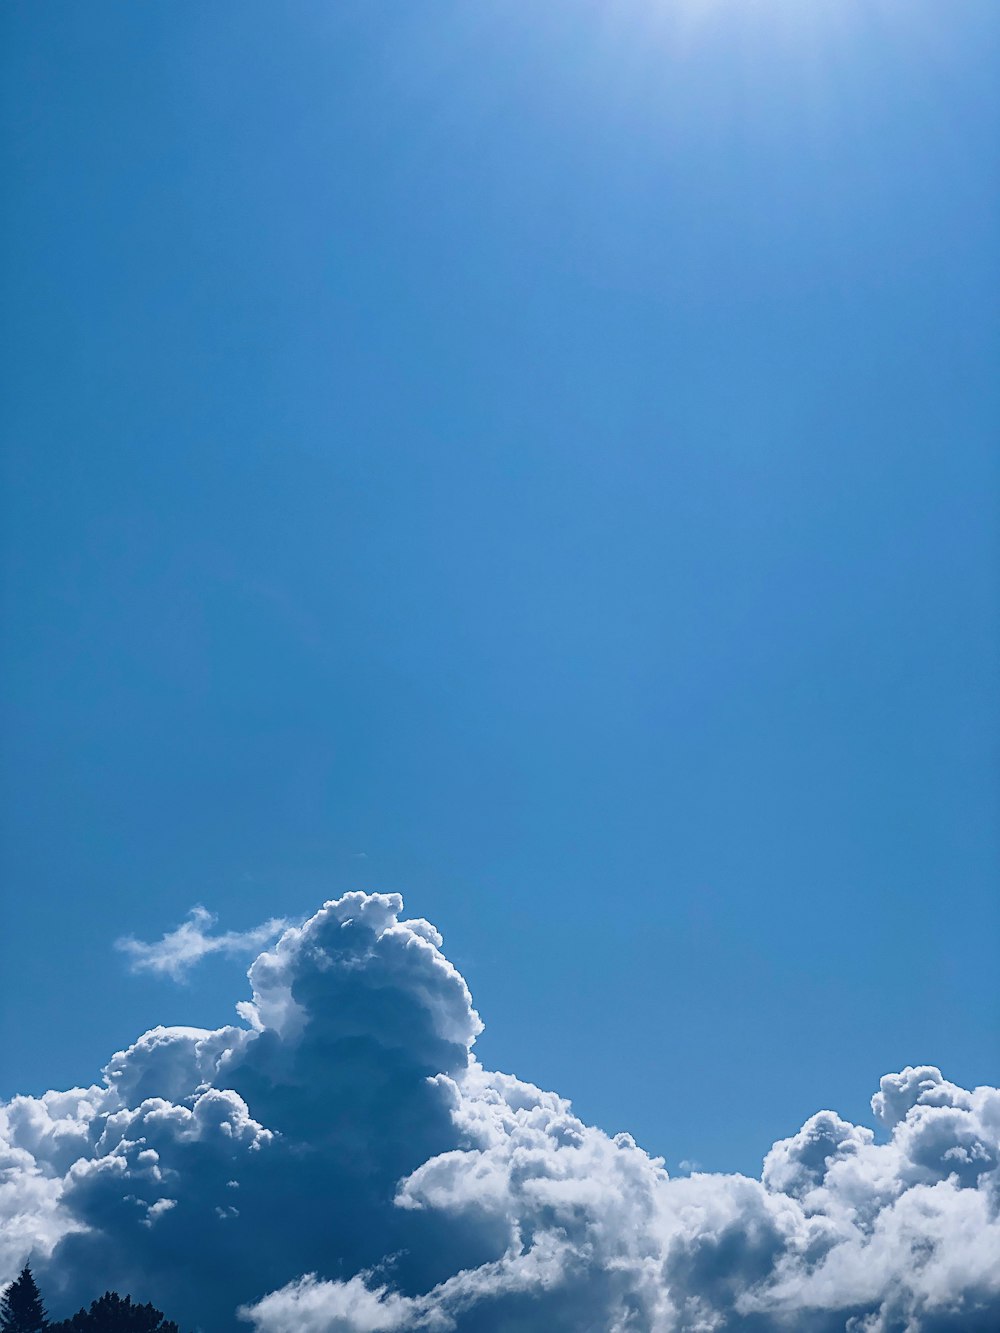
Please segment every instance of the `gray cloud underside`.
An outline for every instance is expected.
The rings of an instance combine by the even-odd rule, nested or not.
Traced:
[[[423,920],[402,920],[399,895],[348,894],[285,934],[250,967],[253,1000],[239,1005],[242,1024],[221,1029],[157,1028],[111,1059],[98,1086],[14,1100],[0,1108],[0,1276],[9,1277],[29,1257],[57,1313],[110,1285],[155,1302],[186,1326],[216,1333],[379,1333],[383,1330],[554,1333],[712,1333],[716,1330],[814,1330],[818,1333],[975,1333],[1000,1327],[1000,1091],[961,1089],[927,1066],[885,1076],[871,1105],[888,1141],[825,1110],[769,1150],[760,1178],[702,1173],[673,1179],[626,1134],[611,1138],[576,1118],[564,1098],[481,1067],[470,1052],[481,1025],[464,980],[443,954],[437,930]]]

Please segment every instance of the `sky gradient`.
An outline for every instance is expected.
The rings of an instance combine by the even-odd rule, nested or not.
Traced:
[[[229,1023],[246,959],[210,957],[181,986],[129,971],[116,938],[156,939],[201,903],[233,931],[307,914],[348,889],[405,893],[408,911],[436,922],[487,1023],[480,1058],[570,1097],[583,1117],[667,1157],[746,1171],[820,1105],[858,1119],[883,1072],[929,1062],[964,1087],[997,1080],[1000,666],[996,141],[1000,10],[992,1],[823,3],[266,4],[7,3],[3,8],[3,702],[4,1096],[89,1081],[111,1053],[157,1022]]]

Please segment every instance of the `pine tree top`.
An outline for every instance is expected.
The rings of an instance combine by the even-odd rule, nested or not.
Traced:
[[[7,1287],[0,1299],[0,1333],[40,1333],[48,1327],[47,1318],[38,1289],[29,1266],[25,1265],[18,1277]]]

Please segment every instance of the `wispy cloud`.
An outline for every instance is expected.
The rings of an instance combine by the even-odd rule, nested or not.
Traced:
[[[286,918],[272,918],[254,928],[241,932],[233,931],[211,934],[218,917],[199,904],[190,910],[187,920],[174,930],[165,933],[158,941],[147,943],[128,936],[117,939],[114,946],[129,956],[131,970],[168,976],[177,981],[183,981],[194,965],[207,956],[219,953],[231,956],[254,952],[269,943],[291,923]]]

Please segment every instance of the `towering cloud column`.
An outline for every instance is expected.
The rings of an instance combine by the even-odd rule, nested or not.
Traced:
[[[302,926],[290,928],[249,969],[253,997],[237,1006],[243,1023],[218,1030],[156,1027],[109,1061],[100,1085],[14,1100],[0,1110],[3,1278],[30,1258],[56,1315],[110,1286],[156,1302],[189,1328],[221,1333],[320,1333],[426,1329],[461,1333],[716,1330],[975,1333],[1000,1326],[1000,1093],[995,1089],[962,1090],[928,1066],[885,1076],[872,1104],[886,1141],[824,1110],[768,1153],[760,1179],[709,1174],[673,1179],[626,1134],[612,1138],[575,1118],[566,1100],[505,1075],[482,1070],[471,1051],[481,1027],[465,981],[443,954],[440,934],[424,920],[402,920],[400,896],[352,894],[326,904]]]

